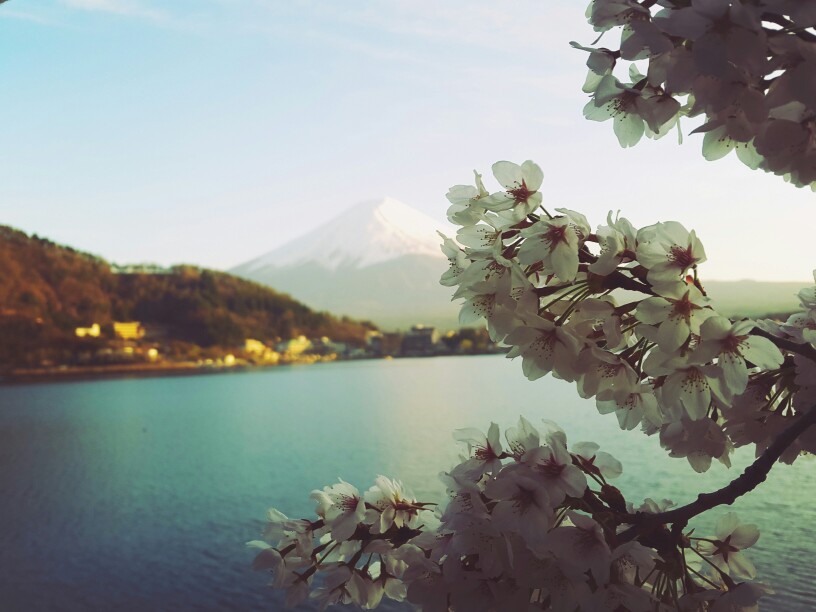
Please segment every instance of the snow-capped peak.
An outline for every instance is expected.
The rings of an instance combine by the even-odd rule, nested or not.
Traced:
[[[407,255],[418,254],[441,258],[440,241],[436,231],[445,227],[423,213],[393,198],[387,197],[380,200],[364,202],[353,207],[309,233],[239,267],[244,274],[267,267],[278,268],[294,266],[312,262],[333,270],[343,267],[363,268]]]

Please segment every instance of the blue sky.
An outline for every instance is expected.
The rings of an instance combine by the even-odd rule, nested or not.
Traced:
[[[811,232],[816,223],[816,194],[788,186],[781,179],[745,168],[733,157],[710,163],[700,157],[701,136],[687,136],[681,147],[674,135],[625,150],[619,149],[610,125],[587,122],[582,117],[585,54],[569,47],[570,39],[589,44],[595,36],[584,20],[585,2],[373,0],[9,0],[0,9],[0,221],[119,262],[191,263],[224,269],[277,247],[363,200],[391,195],[442,221],[447,203],[443,196],[450,185],[470,181],[473,167],[488,173],[492,161],[534,159],[545,169],[544,204],[583,211],[596,226],[612,208],[640,225],[673,218],[698,231],[710,256],[702,274],[711,279],[809,280],[816,261]]]

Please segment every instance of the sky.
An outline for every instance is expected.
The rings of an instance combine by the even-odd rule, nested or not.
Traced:
[[[744,167],[733,155],[712,163],[701,157],[702,136],[688,134],[697,123],[687,122],[682,146],[674,134],[621,150],[609,123],[587,122],[582,115],[586,54],[569,46],[570,40],[589,45],[596,36],[584,18],[585,1],[384,0],[12,0],[0,5],[0,222],[121,263],[190,263],[224,270],[294,240],[361,201],[390,195],[444,223],[448,187],[471,182],[474,168],[484,173],[488,189],[499,190],[489,171],[495,160],[535,161],[544,168],[544,205],[582,211],[596,227],[612,209],[639,226],[672,219],[697,230],[709,256],[700,273],[708,280],[750,279],[809,282],[815,262],[816,193],[790,186],[777,177]],[[613,35],[601,44],[615,45]]]

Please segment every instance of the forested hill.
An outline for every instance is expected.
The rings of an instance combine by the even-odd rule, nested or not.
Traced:
[[[247,337],[265,340],[288,339],[298,336],[327,336],[337,341],[362,343],[366,331],[371,325],[316,312],[285,295],[263,286],[224,273],[187,266],[176,266],[166,270],[155,268],[115,268],[102,259],[5,226],[0,226],[0,364],[22,351],[70,342],[76,328],[98,323],[104,331],[115,321],[137,321],[159,327],[166,338],[202,346],[240,346]]]

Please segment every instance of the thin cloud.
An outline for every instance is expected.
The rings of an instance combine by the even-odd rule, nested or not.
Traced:
[[[169,17],[167,13],[130,0],[62,0],[62,4],[70,8],[87,11],[108,13],[128,17],[132,17],[157,22],[167,22]]]
[[[306,4],[305,8],[313,14],[322,16],[336,23],[340,22],[409,37],[451,44],[466,45],[496,50],[523,52],[558,52],[567,49],[567,40],[562,40],[565,30],[580,31],[585,28],[589,37],[592,33],[582,16],[582,5],[555,7],[532,0],[519,0],[498,5],[486,1],[441,3],[429,0],[377,0],[362,4],[339,3],[320,0]]]
[[[4,7],[0,12],[0,19],[5,18],[9,18],[33,23],[45,26],[56,26],[65,27],[65,25],[31,12],[21,11],[11,8]],[[0,0],[0,5],[7,1],[5,0]]]
[[[371,0],[365,3],[338,3],[331,0],[302,0],[283,5],[269,0],[248,0],[243,6],[251,17],[246,23],[249,29],[276,37],[291,37],[379,61],[401,64],[402,78],[436,86],[444,81],[447,87],[462,94],[484,96],[484,88],[494,86],[528,95],[546,95],[550,98],[574,99],[576,86],[572,75],[583,73],[585,54],[571,48],[567,41],[583,33],[594,35],[584,19],[580,4],[555,8],[533,0],[517,0],[499,5],[484,1],[439,3],[428,0]],[[295,17],[307,26],[294,29],[285,25]],[[231,0],[240,5],[244,0]],[[509,63],[510,56],[518,58]]]

